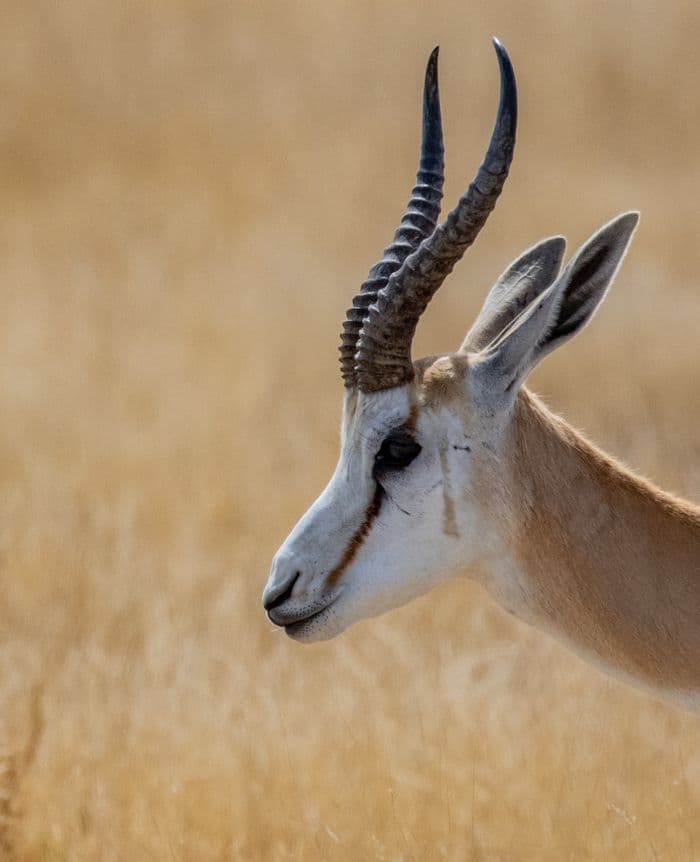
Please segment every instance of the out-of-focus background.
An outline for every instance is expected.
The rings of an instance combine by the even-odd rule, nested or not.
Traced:
[[[426,314],[416,342],[419,353],[456,347],[492,280],[521,249],[543,236],[563,232],[573,246],[622,209],[641,208],[643,222],[615,289],[587,333],[547,360],[530,383],[553,406],[605,447],[666,487],[700,501],[700,10],[696,2],[364,2],[9,2],[3,5],[0,54],[0,842],[4,858],[28,860],[433,860],[695,860],[700,854],[700,722],[599,674],[544,636],[509,620],[468,580],[458,581],[382,619],[361,623],[334,642],[301,648],[267,623],[258,601],[273,552],[330,475],[336,454],[341,388],[336,359],[337,332],[350,297],[392,233],[414,178],[424,61],[438,42],[448,163],[447,206],[461,193],[481,158],[495,111],[498,75],[489,37],[501,36],[519,74],[522,122],[512,175],[489,225]]]

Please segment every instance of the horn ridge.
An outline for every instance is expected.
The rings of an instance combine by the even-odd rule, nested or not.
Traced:
[[[418,321],[430,300],[483,227],[495,206],[508,174],[514,151],[517,121],[517,91],[514,71],[507,53],[498,40],[493,39],[500,72],[500,99],[494,128],[483,162],[469,187],[445,221],[408,256],[379,291],[375,302],[368,309],[357,344],[356,371],[359,389],[369,392],[378,391],[407,383],[413,379],[411,344]]]
[[[444,178],[444,150],[440,106],[438,76],[438,47],[431,52],[426,68],[423,95],[422,137],[419,166],[409,202],[391,243],[384,251],[381,260],[371,268],[367,279],[353,299],[351,308],[347,311],[341,335],[340,354],[341,374],[346,387],[354,387],[357,383],[355,359],[359,335],[370,306],[376,299],[379,292],[387,283],[392,274],[398,270],[406,259],[435,228],[439,216]]]

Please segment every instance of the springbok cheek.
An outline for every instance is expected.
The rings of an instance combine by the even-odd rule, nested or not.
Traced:
[[[446,550],[430,525],[434,520],[416,516],[410,524],[405,523],[405,517],[395,510],[385,520],[380,516],[344,577],[342,599],[339,603],[339,610],[354,620],[375,616],[402,605],[430,590],[449,576],[441,564]],[[387,501],[387,511],[391,504]]]

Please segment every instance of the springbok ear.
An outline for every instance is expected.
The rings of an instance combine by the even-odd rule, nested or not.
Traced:
[[[488,345],[539,295],[553,283],[559,273],[566,245],[565,237],[558,236],[543,240],[530,248],[514,261],[497,280],[491,289],[474,324],[469,331],[460,349],[462,353],[480,351]]]
[[[554,284],[547,288],[480,352],[473,366],[476,378],[487,391],[495,396],[512,394],[534,366],[546,355],[581,330],[592,317],[612,282],[631,240],[639,219],[638,212],[630,212],[618,217],[603,227],[582,246]]]

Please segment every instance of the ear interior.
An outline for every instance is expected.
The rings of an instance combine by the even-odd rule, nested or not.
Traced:
[[[478,316],[460,348],[460,352],[475,352],[487,346],[544,290],[553,283],[559,273],[566,245],[565,237],[557,236],[542,241],[528,249],[513,262],[497,280],[490,291]]]
[[[639,220],[639,212],[629,212],[618,217],[603,227],[584,244],[564,270],[559,280],[562,297],[557,317],[548,338],[542,345],[543,353],[549,352],[574,335],[589,322],[607,293],[628,248]]]
[[[631,212],[616,218],[591,237],[580,249],[557,280],[515,317],[479,354],[474,366],[476,376],[488,390],[503,394],[513,392],[538,361],[581,329],[589,322],[607,292],[628,247],[639,219],[639,213]]]
[[[540,342],[545,336],[550,322],[556,315],[561,298],[556,282],[542,293],[511,322],[486,349],[481,352],[475,366],[477,376],[488,381],[489,387],[506,394],[511,392],[524,378],[537,361]]]

